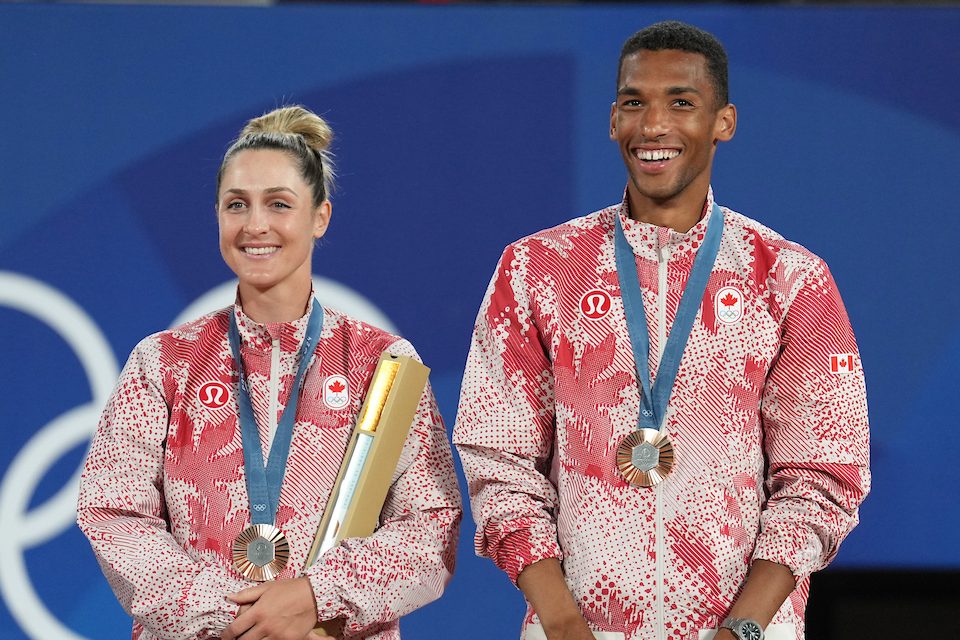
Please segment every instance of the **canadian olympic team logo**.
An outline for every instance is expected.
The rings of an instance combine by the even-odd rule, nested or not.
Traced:
[[[603,318],[608,314],[612,306],[611,296],[605,291],[600,289],[595,289],[585,293],[580,301],[580,311],[586,317],[594,320]]]
[[[348,382],[346,377],[342,375],[331,375],[324,381],[323,396],[324,405],[332,409],[341,409],[349,404],[349,395]]]
[[[213,381],[203,384],[198,391],[198,400],[206,407],[212,409],[218,409],[223,407],[229,402],[231,395],[229,387],[221,382]]]
[[[716,294],[714,298],[715,314],[719,322],[726,324],[732,324],[737,322],[743,317],[743,295],[737,288],[728,286],[720,289]]]

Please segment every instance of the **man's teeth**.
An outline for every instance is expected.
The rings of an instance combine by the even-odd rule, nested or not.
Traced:
[[[275,253],[278,249],[278,247],[246,247],[242,250],[246,253],[254,255],[265,255]]]
[[[670,149],[658,149],[656,150],[637,150],[635,154],[637,158],[643,161],[657,161],[668,160],[676,157],[680,154],[680,150]]]

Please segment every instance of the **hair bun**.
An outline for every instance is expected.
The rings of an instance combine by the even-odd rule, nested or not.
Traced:
[[[312,187],[314,204],[318,205],[328,198],[334,187],[336,171],[333,155],[329,149],[333,136],[332,129],[324,119],[300,105],[292,105],[278,108],[249,121],[236,139],[227,150],[217,175],[217,194],[227,165],[236,154],[246,150],[271,149],[285,152],[291,156],[304,179]]]
[[[240,137],[259,134],[268,134],[299,135],[309,147],[319,154],[327,150],[333,139],[333,131],[324,119],[300,105],[291,105],[278,108],[259,117],[250,120],[241,132]]]

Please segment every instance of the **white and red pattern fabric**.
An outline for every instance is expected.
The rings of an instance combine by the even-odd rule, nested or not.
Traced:
[[[505,249],[479,312],[464,377],[454,436],[468,480],[477,529],[476,552],[489,557],[514,580],[527,565],[547,557],[562,558],[567,583],[592,629],[630,640],[695,640],[724,620],[753,559],[762,558],[788,566],[798,579],[797,588],[772,621],[789,638],[802,638],[809,574],[827,564],[858,519],[858,507],[869,489],[867,408],[861,368],[842,376],[831,371],[831,354],[857,354],[857,346],[843,305],[827,266],[816,256],[752,220],[726,209],[721,247],[682,360],[664,422],[677,454],[673,473],[655,488],[632,487],[618,474],[616,447],[638,425],[639,393],[614,259],[614,217],[619,215],[635,255],[651,342],[649,365],[654,378],[697,249],[704,236],[714,199],[711,191],[703,219],[686,234],[630,220],[624,202],[520,240]],[[584,295],[597,289],[610,294],[610,313],[584,313]],[[536,615],[528,608],[523,637],[539,636]]]
[[[231,312],[236,314],[250,393],[266,457],[276,424],[288,400],[309,313],[296,322],[259,325],[246,317],[237,305],[145,339],[135,349],[102,416],[83,471],[77,518],[118,598],[134,620],[133,639],[217,639],[238,612],[225,595],[252,586],[232,568],[232,543],[250,521],[236,398],[237,372],[227,338]],[[332,310],[324,309],[323,330],[304,382],[275,524],[284,531],[290,545],[290,562],[278,578],[310,577],[320,619],[346,618],[346,638],[399,639],[398,618],[438,597],[452,574],[461,508],[459,492],[444,426],[430,388],[423,395],[375,534],[367,539],[349,539],[321,556],[310,569],[303,566],[337,475],[367,386],[382,352],[417,357],[410,343]],[[324,384],[331,380],[335,388],[325,394]]]

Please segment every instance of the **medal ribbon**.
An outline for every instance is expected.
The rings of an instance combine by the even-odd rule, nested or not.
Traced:
[[[723,214],[715,202],[703,242],[696,254],[691,272],[683,292],[670,334],[663,352],[656,380],[651,389],[649,363],[650,343],[641,290],[632,248],[626,238],[618,214],[616,218],[615,243],[615,256],[622,301],[634,356],[638,382],[641,387],[641,408],[637,429],[648,428],[660,431],[683,354],[708,282],[719,248],[723,227]]]
[[[311,315],[299,353],[299,365],[292,387],[289,400],[280,418],[266,465],[264,465],[260,436],[250,398],[240,350],[240,337],[236,322],[235,313],[231,315],[229,342],[238,372],[239,381],[238,404],[243,447],[246,480],[252,524],[274,524],[287,459],[290,447],[300,391],[315,346],[323,328],[323,310],[314,298]]]

